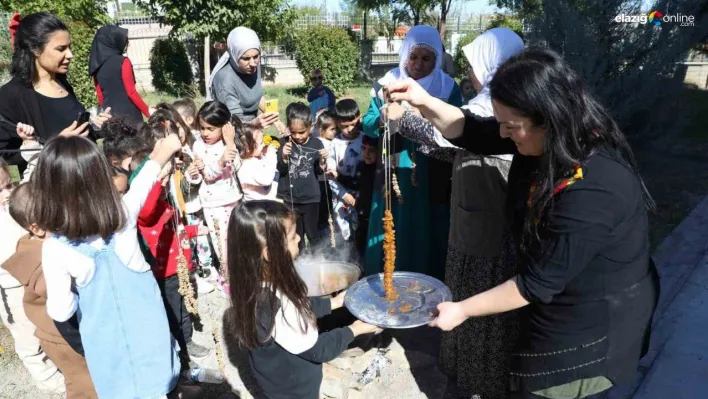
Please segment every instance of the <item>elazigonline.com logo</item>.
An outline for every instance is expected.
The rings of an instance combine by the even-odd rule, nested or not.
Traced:
[[[678,13],[670,15],[666,15],[658,11],[653,11],[647,15],[635,15],[619,14],[613,20],[618,23],[631,23],[642,24],[651,23],[656,26],[660,26],[664,23],[678,23],[682,26],[694,26],[695,18],[693,15],[686,15]]]

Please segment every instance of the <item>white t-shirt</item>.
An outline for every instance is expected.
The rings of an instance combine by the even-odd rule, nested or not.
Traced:
[[[244,201],[263,200],[276,200],[278,180],[279,177],[277,169],[277,151],[273,148],[268,150],[265,156],[261,158],[249,158],[242,161],[238,174],[244,194]]]
[[[234,176],[240,167],[241,160],[238,156],[232,163],[230,167],[223,168],[220,164],[220,160],[224,153],[226,146],[222,141],[209,145],[200,139],[195,142],[193,146],[193,152],[194,156],[201,158],[204,164],[204,173],[205,177],[199,189],[199,195],[201,202],[202,208],[212,208],[224,206],[238,202],[242,198],[242,194],[239,189]]]
[[[50,238],[44,242],[42,250],[42,266],[47,288],[47,314],[53,319],[60,322],[66,321],[76,312],[78,305],[77,296],[72,289],[73,285],[81,287],[87,285],[92,279],[95,273],[95,264],[92,258],[85,256],[75,249],[55,239]],[[138,241],[137,220],[139,214],[149,193],[157,180],[161,167],[156,161],[148,160],[131,184],[128,192],[123,196],[122,201],[126,213],[127,219],[125,227],[114,235],[116,255],[130,269],[137,272],[146,272],[150,270],[150,266],[145,260]],[[103,248],[104,242],[100,237],[95,236],[84,240],[97,250]]]

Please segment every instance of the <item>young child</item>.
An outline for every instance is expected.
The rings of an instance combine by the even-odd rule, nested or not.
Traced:
[[[38,227],[52,235],[44,242],[42,260],[47,289],[47,314],[56,321],[65,322],[80,308],[79,328],[88,366],[96,391],[101,398],[162,397],[171,391],[184,397],[194,397],[201,393],[198,387],[176,387],[180,375],[176,341],[172,337],[158,285],[140,250],[136,225],[138,215],[162,168],[181,150],[182,144],[177,135],[170,135],[156,144],[154,150],[122,199],[113,186],[109,164],[94,143],[83,137],[55,137],[45,145],[30,183],[34,200],[33,211]]]
[[[331,165],[331,174],[335,177],[329,181],[333,197],[335,219],[343,238],[348,241],[356,229],[358,219],[357,215],[356,206],[359,189],[357,173],[359,164],[362,160],[363,152],[362,148],[361,115],[359,108],[355,100],[345,99],[338,102],[336,106],[336,115],[337,123],[340,133],[332,142],[333,150],[330,154],[328,165]]]
[[[307,96],[307,100],[310,104],[309,106],[312,115],[317,115],[320,110],[324,109],[333,108],[335,105],[336,97],[329,87],[323,86],[324,77],[320,69],[315,69],[310,76],[311,83],[313,88],[310,91]]]
[[[233,212],[229,225],[230,235],[228,240],[230,253],[228,266],[231,274],[240,276],[231,285],[231,307],[227,315],[228,320],[238,344],[249,349],[250,364],[254,375],[267,396],[272,399],[298,398],[305,399],[318,399],[322,377],[322,363],[335,359],[342,353],[356,336],[381,331],[378,327],[356,321],[348,327],[338,328],[319,335],[316,319],[329,314],[343,305],[344,293],[330,299],[320,298],[308,298],[306,286],[297,273],[293,263],[299,252],[300,237],[297,233],[295,217],[287,205],[272,201],[250,201],[239,205]]]
[[[328,154],[332,154],[333,150],[332,142],[337,134],[336,114],[332,111],[324,110],[318,114],[316,125],[319,134],[318,138],[322,143]],[[318,176],[320,191],[320,205],[318,221],[318,227],[321,232],[329,229],[329,218],[332,211],[332,197],[331,192],[328,186],[326,173]],[[327,163],[326,170],[334,170],[336,166],[328,158]]]
[[[64,379],[52,361],[48,359],[42,350],[39,341],[34,335],[35,327],[25,313],[22,303],[24,292],[22,284],[4,269],[0,268],[0,287],[2,291],[0,298],[0,318],[11,334],[14,340],[15,351],[32,377],[39,389],[60,392],[64,391]],[[14,188],[8,165],[4,159],[0,158],[0,230],[2,237],[0,241],[0,265],[15,253],[19,239],[27,233],[23,228],[16,223],[9,213],[10,196]]]
[[[244,201],[249,201],[263,199],[276,200],[279,175],[277,169],[277,145],[264,146],[264,142],[263,131],[254,129],[249,125],[243,125],[239,138],[240,146],[240,155],[242,159],[242,163],[238,172],[238,176],[244,193]]]
[[[465,104],[469,102],[476,94],[472,81],[468,77],[464,77],[460,83],[460,87],[463,98]]]
[[[194,143],[193,152],[195,159],[201,160],[197,167],[204,180],[199,188],[199,195],[204,215],[219,263],[224,267],[227,254],[226,248],[227,226],[229,217],[233,209],[242,198],[243,194],[238,179],[237,173],[241,165],[241,161],[236,143],[237,129],[241,131],[242,125],[239,119],[231,116],[229,109],[224,104],[217,101],[211,101],[204,104],[198,112],[198,121],[201,131],[200,138]],[[228,293],[224,286],[227,282],[226,268],[222,267],[219,286],[223,293]]]
[[[356,247],[359,254],[363,259],[366,246],[366,242],[374,189],[374,184],[376,172],[376,167],[378,155],[378,139],[373,138],[366,135],[362,135],[362,160],[359,164],[357,173],[359,194],[356,204],[358,216],[358,227],[356,235]]]
[[[309,108],[304,104],[300,102],[291,104],[286,108],[287,124],[291,134],[288,138],[282,139],[280,148],[278,152],[278,170],[280,174],[280,180],[278,188],[278,197],[294,210],[296,217],[296,225],[298,234],[302,236],[306,235],[311,247],[315,246],[319,239],[318,221],[319,215],[320,192],[317,175],[323,174],[328,154],[321,141],[311,137],[312,127],[312,115]],[[300,250],[304,249],[304,239],[300,244]]]
[[[185,98],[174,101],[172,105],[182,118],[183,120],[189,128],[195,140],[200,139],[200,131],[199,126],[197,122],[197,111],[198,109],[195,103],[192,99]]]
[[[84,356],[71,347],[63,335],[70,329],[74,343],[83,352],[79,332],[71,323],[64,323],[60,326],[47,315],[46,308],[47,292],[42,267],[42,246],[47,234],[31,222],[32,197],[29,185],[25,183],[19,186],[13,193],[10,200],[10,214],[17,223],[30,233],[19,240],[16,252],[1,266],[22,284],[24,288],[23,307],[28,318],[36,327],[34,335],[47,355],[57,366],[64,376],[67,399],[85,398],[97,398]]]

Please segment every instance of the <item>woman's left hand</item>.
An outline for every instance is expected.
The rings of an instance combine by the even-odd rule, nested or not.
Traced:
[[[437,327],[444,331],[451,331],[468,319],[468,316],[466,315],[462,305],[460,302],[445,302],[438,305],[437,309],[439,313],[436,319],[428,325],[432,327]]]
[[[395,103],[389,103],[386,112],[387,115],[389,120],[395,120],[393,121],[399,120],[402,118],[406,110],[404,106],[399,103],[393,102]]]
[[[111,112],[110,114],[111,108],[109,107],[92,119],[91,123],[98,129],[100,129],[104,123],[112,117]]]

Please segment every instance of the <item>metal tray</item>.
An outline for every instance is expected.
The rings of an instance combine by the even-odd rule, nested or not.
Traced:
[[[393,283],[399,297],[391,303],[384,298],[383,273],[373,275],[358,281],[347,290],[344,303],[348,310],[357,318],[367,323],[381,327],[398,329],[418,327],[433,321],[436,316],[438,304],[452,300],[451,290],[435,278],[423,274],[410,272],[393,272]]]
[[[316,261],[318,262],[296,263],[295,267],[299,275],[305,283],[307,287],[309,297],[329,295],[336,292],[344,290],[359,279],[361,275],[361,270],[357,265],[345,262],[333,261]]]

